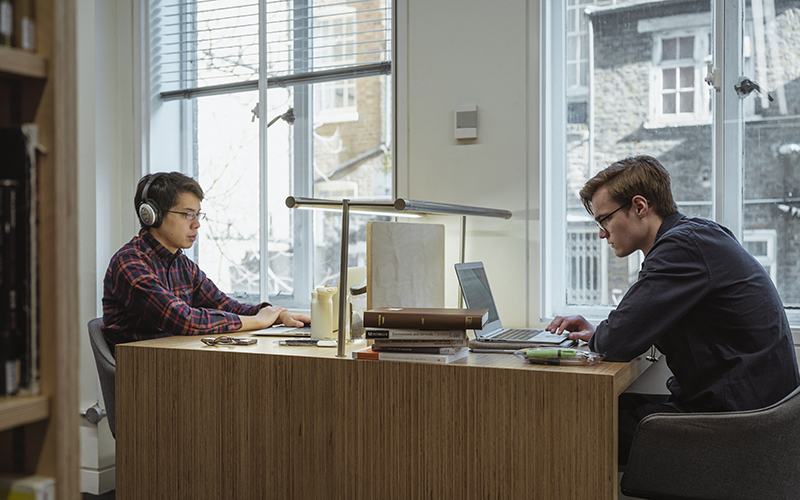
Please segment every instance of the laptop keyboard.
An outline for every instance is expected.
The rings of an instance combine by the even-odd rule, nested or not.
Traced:
[[[510,339],[519,340],[527,339],[541,332],[540,331],[528,329],[506,329],[494,338]]]

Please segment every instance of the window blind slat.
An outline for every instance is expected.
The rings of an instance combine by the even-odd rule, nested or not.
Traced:
[[[391,70],[390,58],[391,42],[391,0],[301,0],[272,0],[261,3],[267,11],[266,56],[270,82],[291,82],[283,85],[294,85],[315,79],[318,72],[322,81],[372,76],[376,64],[385,63],[380,71]],[[257,77],[259,60],[258,1],[244,2],[240,0],[151,0],[152,73],[165,100],[205,94],[200,90],[209,86],[209,92],[218,93],[219,88],[248,88]]]
[[[322,71],[316,71],[312,73],[297,73],[289,76],[268,78],[268,88],[287,87],[303,84],[312,84],[347,79],[360,78],[392,74],[391,62],[381,62],[357,67],[344,68]],[[165,101],[180,99],[188,99],[201,97],[258,90],[258,80],[248,81],[205,86],[172,91],[167,91],[160,93],[161,99]]]

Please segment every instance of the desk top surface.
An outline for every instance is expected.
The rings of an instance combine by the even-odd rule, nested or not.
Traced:
[[[375,363],[385,363],[389,361],[354,360],[351,355],[352,351],[367,348],[366,343],[348,343],[345,348],[346,356],[342,358],[336,357],[337,349],[333,347],[295,346],[285,346],[279,345],[280,338],[261,336],[257,337],[246,332],[233,332],[230,336],[237,338],[254,337],[259,341],[253,345],[225,345],[207,346],[201,340],[204,336],[177,336],[120,344],[116,346],[118,359],[121,349],[138,348],[171,349],[225,353],[244,353],[266,355],[296,356],[333,359],[341,361]],[[556,372],[589,374],[629,379],[629,383],[634,380],[650,366],[643,354],[629,363],[603,362],[590,366],[550,366],[530,364],[511,354],[503,353],[471,353],[466,357],[443,366],[470,366]]]

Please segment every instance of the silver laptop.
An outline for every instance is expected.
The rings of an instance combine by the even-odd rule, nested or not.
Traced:
[[[276,326],[275,326],[264,329],[246,332],[258,336],[270,336],[292,338],[308,338],[311,334],[311,330],[310,326],[298,327]]]
[[[541,329],[517,328],[503,328],[498,314],[485,270],[482,262],[454,264],[466,306],[470,308],[488,308],[488,322],[481,330],[474,330],[477,340],[518,343],[547,344],[558,345],[571,342],[566,335],[556,335]]]

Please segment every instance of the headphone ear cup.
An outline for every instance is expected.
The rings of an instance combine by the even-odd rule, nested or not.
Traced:
[[[155,204],[152,204],[148,202],[144,202],[139,207],[139,216],[142,222],[145,226],[157,228],[161,223],[161,215],[160,211]]]

